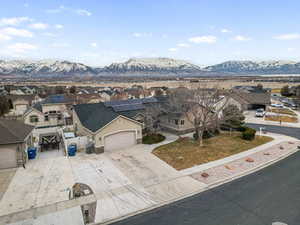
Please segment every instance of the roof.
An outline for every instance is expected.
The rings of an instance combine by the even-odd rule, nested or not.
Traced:
[[[31,133],[34,128],[34,126],[27,125],[21,122],[16,120],[12,120],[0,119],[0,144],[8,144],[19,143],[24,142],[25,138]]]
[[[72,100],[66,96],[64,95],[51,95],[47,97],[42,103],[43,104],[53,104],[68,103],[72,103]]]
[[[116,113],[111,107],[107,107],[102,103],[94,103],[92,104],[82,104],[74,105],[74,110],[76,113],[83,126],[92,131],[93,132],[95,132],[119,116],[120,114]]]
[[[253,92],[248,93],[241,91],[236,91],[235,94],[237,94],[232,96],[238,100],[238,97],[244,101],[245,101],[249,104],[253,104],[264,105],[270,104],[271,100],[271,96],[270,93],[266,92],[259,93]]]

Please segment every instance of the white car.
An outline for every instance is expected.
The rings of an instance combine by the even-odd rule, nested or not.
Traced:
[[[264,109],[257,109],[255,115],[257,117],[264,117],[265,113]]]

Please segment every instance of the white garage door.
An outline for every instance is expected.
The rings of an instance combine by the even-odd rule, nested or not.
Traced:
[[[104,142],[104,151],[112,151],[120,149],[122,149],[135,145],[136,143],[135,131],[122,131],[124,132],[119,132],[105,137]]]
[[[17,166],[16,153],[16,151],[15,146],[9,146],[5,147],[0,147],[0,169],[13,168]]]

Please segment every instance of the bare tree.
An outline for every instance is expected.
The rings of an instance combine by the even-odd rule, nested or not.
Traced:
[[[219,129],[222,121],[222,112],[228,101],[228,98],[220,95],[220,91],[217,87],[210,89],[204,86],[200,86],[195,89],[179,88],[169,91],[168,95],[168,99],[167,103],[164,108],[166,113],[176,113],[183,114],[188,121],[193,125],[195,132],[195,139],[199,141],[200,146],[203,146],[203,137],[204,133],[213,130]]]
[[[160,126],[160,117],[164,112],[160,104],[156,103],[152,103],[154,104],[147,104],[143,116],[144,114],[144,124],[147,132],[155,133],[159,130]]]

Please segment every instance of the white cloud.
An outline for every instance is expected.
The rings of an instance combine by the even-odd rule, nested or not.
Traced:
[[[274,39],[281,40],[293,40],[300,39],[300,34],[298,33],[291,33],[289,34],[284,34],[273,37]]]
[[[48,28],[48,24],[42,23],[33,23],[35,24],[30,24],[29,27],[33,29],[40,30],[44,30]]]
[[[179,49],[175,48],[169,48],[168,51],[173,52],[175,52]]]
[[[168,35],[167,34],[163,34],[162,37],[164,39],[168,38]]]
[[[289,52],[292,52],[296,50],[295,48],[287,48],[288,53]]]
[[[55,14],[56,13],[60,13],[66,10],[68,8],[66,8],[62,5],[57,8],[55,9],[50,9],[46,10],[47,13],[51,13]]]
[[[7,46],[7,50],[8,49],[16,53],[25,53],[25,52],[38,49],[39,48],[35,45],[30,44],[26,43],[17,43]]]
[[[51,37],[57,37],[58,35],[50,32],[46,32],[41,34],[44,36]]]
[[[75,13],[79,14],[77,15],[86,16],[90,16],[93,14],[89,11],[84,9],[79,9],[75,10]]]
[[[211,44],[216,42],[217,41],[217,37],[210,35],[206,35],[208,36],[200,36],[189,38],[189,40],[190,42],[198,44],[199,43],[206,43]]]
[[[238,35],[233,38],[233,39],[237,41],[248,41],[252,39],[250,38],[245,36],[239,35]]]
[[[178,46],[176,47],[186,48],[190,47],[190,45],[186,43],[180,43],[176,45]]]
[[[152,33],[142,33],[136,32],[132,34],[133,36],[137,38],[142,37],[151,37],[152,35]]]
[[[98,44],[95,42],[91,43],[90,42],[90,46],[95,48],[98,47]]]
[[[220,30],[222,31],[220,32],[225,33],[230,33],[231,31],[231,30],[224,28]]]
[[[0,34],[10,36],[27,37],[33,37],[33,33],[27,30],[23,29],[18,29],[10,27],[8,27],[0,30]]]
[[[1,18],[0,21],[0,26],[15,26],[20,24],[24,22],[32,21],[33,20],[27,17],[12,17],[10,18]]]
[[[47,13],[51,13],[55,14],[58,13],[67,12],[65,11],[76,13],[77,15],[84,16],[91,16],[92,14],[91,12],[85,9],[75,9],[63,6],[64,5],[59,6],[58,8],[54,9],[50,9],[46,10]]]
[[[72,46],[68,43],[54,43],[50,45],[53,47],[56,48],[64,48]]]
[[[7,35],[3,34],[0,33],[0,41],[6,41],[11,40],[11,37]]]
[[[54,27],[57,29],[62,29],[64,26],[60,24],[56,24]]]

